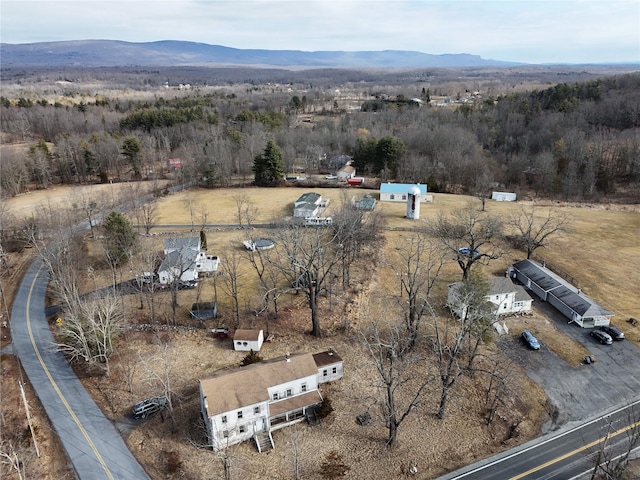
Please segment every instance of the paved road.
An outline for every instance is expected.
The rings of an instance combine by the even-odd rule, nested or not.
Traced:
[[[594,469],[595,456],[606,438],[608,459],[616,455],[608,452],[622,453],[622,449],[629,447],[627,433],[633,428],[640,429],[640,420],[638,416],[640,401],[639,397],[630,405],[615,409],[577,426],[565,429],[537,439],[486,460],[443,476],[440,480],[462,479],[467,480],[490,480],[501,479],[518,480],[522,479],[533,480],[564,480],[577,478]]]
[[[113,480],[146,480],[150,478],[133,456],[113,424],[105,417],[84,388],[62,354],[53,348],[54,339],[48,327],[45,315],[45,297],[48,281],[47,273],[38,259],[31,266],[23,279],[12,308],[11,325],[13,347],[54,428],[62,443],[77,475],[80,480],[108,479]]]

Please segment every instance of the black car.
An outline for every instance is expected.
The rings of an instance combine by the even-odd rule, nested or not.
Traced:
[[[607,325],[609,326],[604,326],[600,327],[600,330],[606,333],[614,340],[624,340],[625,336],[624,333],[617,328],[611,325]]]
[[[602,344],[606,345],[610,345],[612,344],[612,340],[611,336],[603,331],[599,330],[591,330],[590,335],[600,342]]]

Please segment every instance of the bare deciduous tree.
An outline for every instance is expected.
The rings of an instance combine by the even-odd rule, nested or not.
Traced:
[[[487,264],[492,260],[499,258],[503,254],[500,242],[502,231],[502,223],[498,218],[481,211],[469,202],[466,208],[456,210],[450,217],[440,214],[434,227],[434,232],[448,252],[454,255],[462,271],[463,280],[467,279],[474,264],[478,263]]]
[[[240,191],[234,195],[235,204],[236,208],[236,217],[238,221],[238,225],[241,227],[246,226],[250,227],[255,219],[257,212],[257,208],[253,205],[244,192]]]
[[[259,311],[255,314],[258,316],[262,315],[264,316],[267,335],[269,334],[269,324],[271,307],[273,307],[273,317],[278,318],[278,300],[285,290],[282,286],[284,278],[281,270],[275,266],[276,261],[272,258],[269,250],[264,251],[256,249],[247,251],[246,257],[253,267],[257,274],[263,291],[262,296],[262,304]]]
[[[144,226],[145,234],[149,235],[150,231],[156,223],[158,216],[158,204],[156,200],[150,200],[150,201],[142,203],[139,208],[140,222]]]
[[[110,373],[109,359],[114,351],[115,342],[120,332],[123,318],[122,311],[119,307],[119,299],[108,293],[107,295],[84,299],[74,305],[67,307],[61,317],[57,347],[72,362],[82,361],[87,365],[99,367],[108,377]]]
[[[223,290],[228,296],[232,298],[234,311],[236,322],[236,326],[240,326],[240,293],[242,286],[243,276],[240,268],[240,264],[242,257],[240,253],[234,250],[228,252],[225,257],[225,261],[221,263],[221,268],[222,278],[221,286]]]
[[[161,392],[161,396],[164,396],[167,400],[167,407],[172,424],[172,430],[175,431],[176,424],[173,412],[174,407],[173,400],[177,394],[173,389],[173,381],[174,369],[176,362],[176,356],[168,342],[164,340],[157,334],[157,352],[155,356],[145,359],[141,358],[140,362],[146,373],[146,381],[157,391]]]
[[[631,409],[628,419],[628,426],[618,430],[617,431],[611,423],[607,423],[607,432],[604,438],[600,443],[597,451],[594,457],[594,467],[592,471],[591,480],[601,479],[606,480],[627,480],[637,477],[629,475],[628,468],[632,452],[640,446],[640,416],[637,411]],[[612,448],[613,439],[619,435],[626,435],[619,444],[618,448]]]
[[[340,262],[342,273],[342,284],[343,288],[348,288],[350,280],[350,267],[364,248],[376,241],[379,228],[379,215],[373,212],[369,213],[356,208],[348,198],[346,192],[343,192],[342,203],[341,207],[333,216],[333,227],[335,234],[335,240],[340,252]],[[355,197],[353,201],[355,204]]]
[[[533,206],[529,208],[522,206],[520,212],[513,215],[509,218],[507,223],[516,232],[511,239],[515,247],[525,250],[527,254],[527,259],[530,259],[535,250],[547,246],[550,237],[558,234],[567,233],[571,222],[569,215],[560,211],[549,208],[545,214],[539,215],[539,207]]]
[[[394,325],[385,326],[384,332],[377,322],[372,322],[367,332],[360,332],[361,339],[370,356],[372,365],[378,374],[376,386],[381,392],[380,397],[385,423],[388,429],[387,446],[391,447],[397,444],[397,436],[399,428],[413,410],[418,407],[422,393],[429,383],[430,379],[426,371],[417,366],[424,360],[416,350],[407,350],[408,340],[405,329]],[[416,376],[416,369],[420,369],[421,373]]]
[[[404,320],[409,348],[413,348],[417,339],[423,316],[429,310],[429,295],[437,280],[444,261],[444,257],[440,248],[426,238],[422,231],[411,235],[407,238],[401,237],[397,248],[398,260],[396,264],[391,266],[400,280],[400,294],[398,300],[404,315]]]
[[[91,194],[91,189],[84,189],[75,192],[71,199],[71,203],[72,207],[81,210],[89,225],[92,238],[95,238],[94,229],[96,226],[98,215],[105,202],[100,200],[99,198]]]
[[[464,373],[474,373],[474,362],[477,356],[479,347],[486,339],[493,325],[497,320],[497,315],[494,306],[485,300],[485,288],[483,282],[472,279],[471,281],[461,282],[455,299],[449,306],[456,315],[451,318],[439,318],[434,313],[431,340],[436,359],[435,363],[439,374],[441,395],[437,414],[437,418],[444,418],[449,395],[451,390]]]
[[[318,337],[322,334],[320,325],[319,306],[319,300],[334,269],[341,257],[340,247],[336,243],[335,233],[331,229],[322,227],[308,228],[297,226],[292,226],[279,232],[276,248],[282,261],[278,266],[289,282],[295,289],[303,291],[307,297],[308,305],[311,311],[312,335]]]

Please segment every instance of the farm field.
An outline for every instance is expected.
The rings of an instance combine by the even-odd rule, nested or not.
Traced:
[[[282,299],[280,316],[267,327],[275,340],[264,345],[261,355],[267,359],[290,352],[315,352],[331,347],[345,359],[345,378],[324,387],[322,394],[330,398],[335,411],[315,428],[302,424],[274,432],[275,450],[261,455],[250,442],[231,448],[232,478],[293,478],[296,463],[302,478],[321,478],[321,465],[330,451],[338,450],[349,469],[348,478],[396,478],[415,463],[419,478],[433,478],[455,468],[535,437],[549,419],[550,409],[543,392],[518,368],[513,366],[512,391],[526,391],[528,395],[510,398],[496,421],[487,428],[484,418],[484,392],[479,381],[464,377],[452,395],[447,416],[441,421],[434,417],[440,391],[434,383],[417,409],[399,431],[399,446],[392,450],[385,448],[386,432],[376,400],[375,376],[358,334],[374,318],[397,318],[397,279],[385,274],[391,253],[411,235],[408,231],[386,230],[380,249],[367,251],[354,267],[352,284],[331,303],[325,298],[321,305],[321,323],[325,336],[317,339],[306,334],[311,324],[303,295],[287,295]],[[208,329],[218,326],[267,328],[252,312],[257,300],[253,269],[244,263],[241,325],[234,325],[230,301],[211,277],[202,280],[198,288],[179,292],[179,324],[194,324],[188,317],[188,308],[195,300],[210,301],[217,294],[220,317],[192,331],[127,332],[119,344],[111,378],[89,377],[83,380],[107,416],[128,432],[127,442],[153,478],[214,478],[222,473],[222,456],[203,448],[197,380],[218,369],[238,365],[245,354],[233,351],[230,340],[213,340]],[[537,253],[577,279],[582,290],[615,314],[613,322],[626,332],[630,341],[640,341],[640,332],[623,321],[631,316],[640,317],[640,299],[632,294],[640,283],[640,210],[635,206],[552,204],[548,206],[568,213],[573,220],[570,234],[555,238],[552,246]],[[189,205],[207,213],[207,224],[236,224],[239,195],[253,209],[253,223],[269,223],[291,215],[293,201],[310,189],[290,188],[268,189],[254,188],[186,191],[159,199],[157,224],[183,224],[185,228],[152,229],[152,236],[142,238],[148,250],[162,250],[162,240],[170,235],[185,236],[198,235],[197,219],[192,233]],[[157,416],[137,426],[127,420],[132,403],[156,393],[150,378],[161,363],[171,368],[176,401],[176,424]],[[378,203],[375,210],[389,228],[423,228],[438,217],[479,199],[434,193],[434,204],[422,204],[420,221],[405,220],[405,204]],[[510,334],[516,336],[527,327],[569,363],[578,363],[584,351],[561,338],[554,326],[544,319],[534,316],[509,319]],[[242,240],[273,235],[271,229],[205,228],[210,252],[222,260],[235,253],[243,255]],[[69,190],[56,196],[44,190],[7,201],[12,211],[25,212],[44,201],[65,203]],[[354,196],[375,190],[316,189],[331,201],[326,215]],[[436,289],[437,298],[444,298],[447,284],[460,279],[460,270],[452,258],[445,268]],[[502,275],[508,265],[523,258],[521,252],[511,251],[485,269],[486,275]],[[506,217],[526,203],[487,202],[486,212]],[[143,322],[149,310],[139,308],[137,297],[126,297],[130,322]],[[356,415],[370,410],[375,422],[362,428],[355,421]],[[168,320],[168,293],[159,293],[158,305]],[[89,256],[97,261],[99,254],[98,242],[87,239]],[[104,284],[107,273],[84,283],[88,289]],[[166,460],[170,453],[181,465],[171,474]]]

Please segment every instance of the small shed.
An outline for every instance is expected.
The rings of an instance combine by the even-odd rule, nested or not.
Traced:
[[[503,192],[499,192],[494,191],[492,194],[491,199],[497,201],[516,201],[516,195],[515,193]]]
[[[203,302],[201,303],[196,303],[192,304],[190,313],[193,318],[201,320],[204,320],[216,318],[217,314],[217,302]]]
[[[239,351],[250,351],[259,352],[264,340],[263,330],[245,329],[239,329],[235,331],[233,342],[234,344],[234,350]]]
[[[370,194],[365,194],[355,205],[358,210],[364,210],[369,211],[373,210],[376,204],[377,203],[375,198]]]

